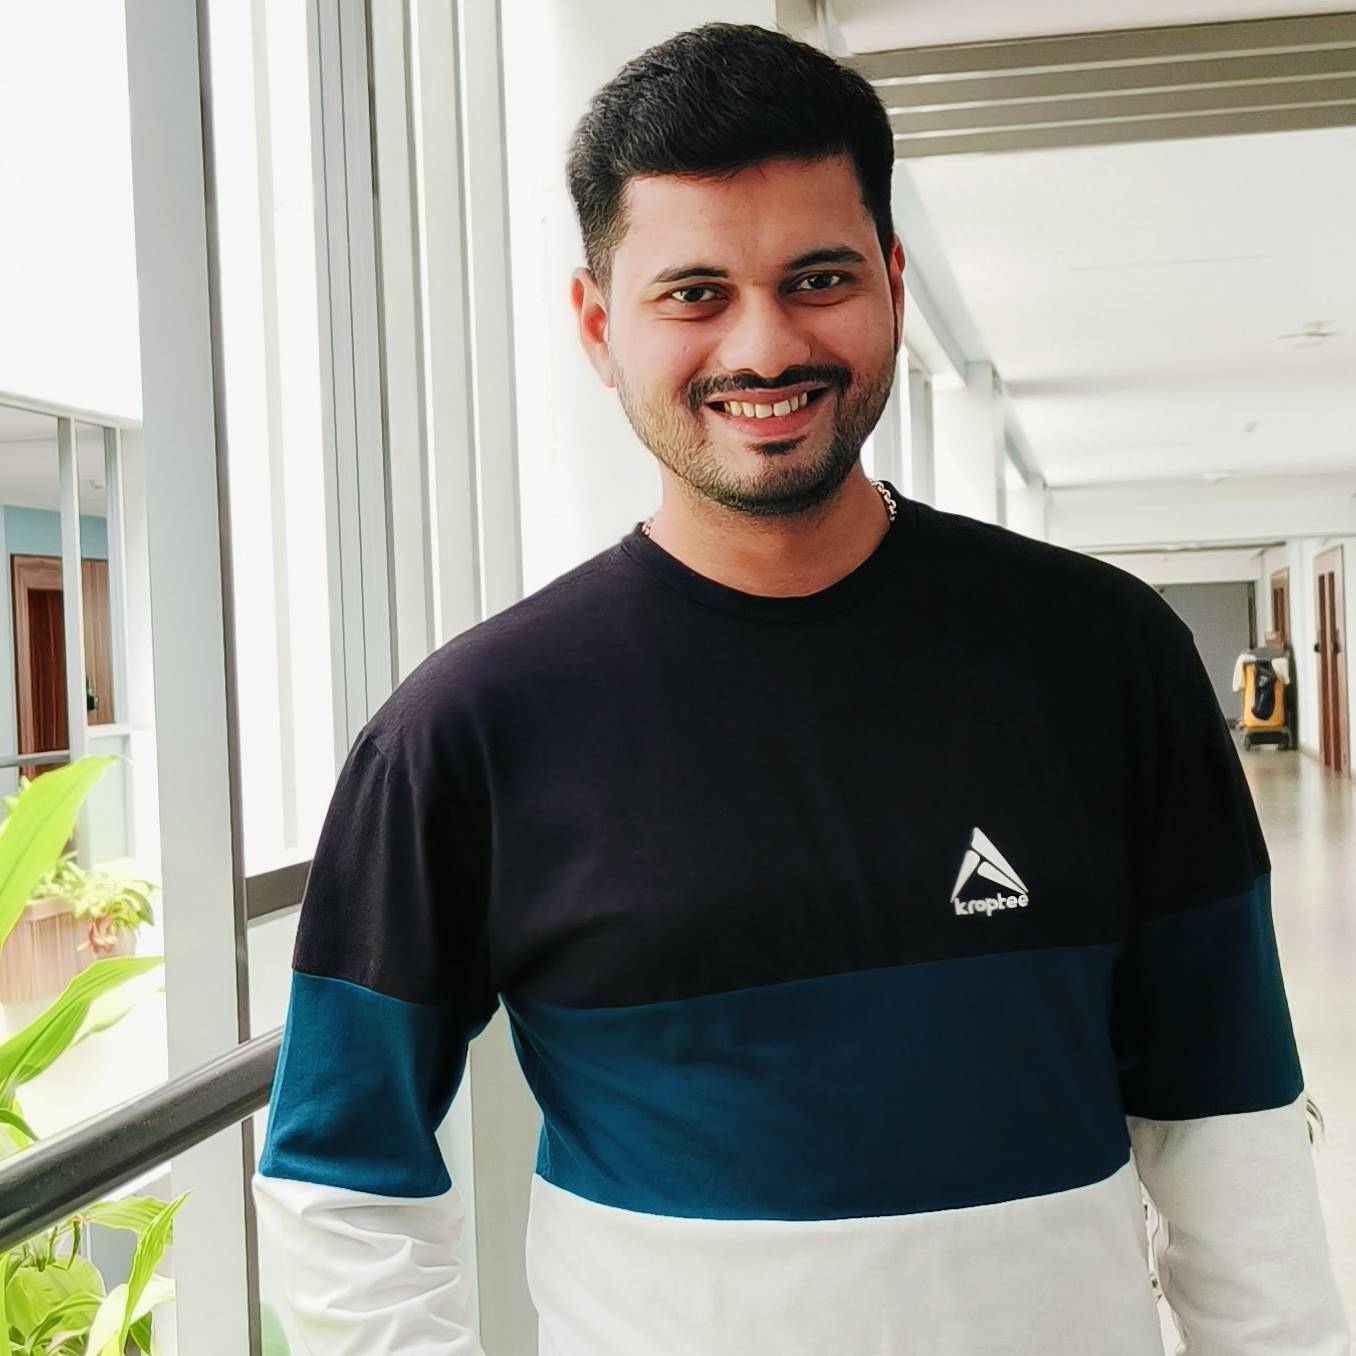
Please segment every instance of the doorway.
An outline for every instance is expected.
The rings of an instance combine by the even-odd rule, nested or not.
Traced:
[[[18,754],[52,753],[69,749],[64,603],[61,558],[53,556],[19,555],[12,556],[12,589]],[[86,723],[93,725],[112,721],[112,653],[107,560],[83,559],[81,563],[84,615],[84,645],[86,660]],[[22,767],[21,774],[30,781],[54,764]]]
[[[1344,563],[1343,548],[1339,545],[1317,555],[1314,563],[1317,636],[1314,649],[1318,657],[1318,676],[1320,751],[1324,766],[1338,773],[1350,767],[1349,734],[1347,727],[1347,681],[1346,658],[1342,642],[1345,612],[1343,580]]]
[[[1268,642],[1283,647],[1291,644],[1290,619],[1290,586],[1289,571],[1288,567],[1275,571],[1270,578],[1271,610],[1271,623],[1267,638]]]
[[[1189,628],[1222,710],[1228,720],[1236,724],[1239,716],[1239,702],[1232,688],[1234,669],[1239,654],[1252,648],[1256,640],[1255,584],[1240,581],[1165,585],[1159,587],[1160,594]]]

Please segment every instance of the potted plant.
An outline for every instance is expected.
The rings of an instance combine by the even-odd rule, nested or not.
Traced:
[[[154,920],[152,905],[153,887],[149,882],[96,869],[82,869],[68,852],[34,886],[10,935],[0,944],[0,1004],[29,1002],[56,994],[73,978],[98,958],[133,955],[138,929]],[[10,812],[32,785],[23,779],[17,794],[3,799]]]
[[[4,1319],[11,1349],[22,1356],[119,1356],[152,1352],[151,1309],[173,1297],[173,1281],[155,1271],[171,1239],[171,1221],[185,1199],[167,1203],[153,1198],[136,1198],[97,1204],[0,1256],[4,1275],[0,1298],[0,1316]],[[101,1272],[81,1253],[81,1241],[89,1225],[133,1231],[138,1236],[127,1281],[107,1290]]]
[[[129,1350],[150,1353],[150,1309],[173,1296],[172,1282],[154,1271],[170,1241],[171,1223],[182,1203],[136,1198],[94,1205],[0,1255],[0,1350],[23,1356],[124,1356]],[[0,1159],[22,1152],[37,1138],[18,1101],[19,1088],[46,1070],[71,1046],[116,1022],[130,1006],[120,987],[160,965],[160,957],[97,956],[91,941],[89,964],[67,982],[58,997],[33,1019],[0,1044]],[[9,813],[0,826],[0,944],[9,938],[42,880],[61,874],[80,803],[113,758],[85,758],[42,777],[8,800]],[[110,1288],[80,1248],[84,1232],[90,1224],[133,1231],[137,1238],[128,1280]],[[101,916],[112,919],[137,904],[125,900]],[[100,925],[102,935],[119,929],[112,922]],[[88,889],[93,899],[103,887],[97,882]],[[89,919],[82,924],[89,941]]]

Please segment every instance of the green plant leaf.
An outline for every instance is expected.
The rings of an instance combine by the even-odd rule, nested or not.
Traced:
[[[91,1324],[86,1342],[84,1356],[121,1356],[117,1343],[127,1306],[128,1286],[124,1282],[111,1290],[100,1305]]]
[[[70,1044],[74,1045],[117,1024],[149,992],[163,988],[163,975],[158,984],[128,984],[103,994],[91,1003],[84,1020]]]
[[[96,1203],[78,1213],[86,1222],[108,1228],[125,1230],[140,1233],[149,1227],[165,1205],[165,1201],[152,1197],[128,1197],[121,1200]]]
[[[35,1019],[0,1046],[0,1104],[12,1096],[16,1088],[44,1071],[73,1043],[94,1000],[132,977],[149,972],[161,963],[160,957],[115,957],[96,961],[70,981],[60,995]]]
[[[102,1283],[98,1291],[74,1292],[49,1310],[29,1337],[30,1345],[36,1349],[58,1350],[86,1332],[103,1299]]]
[[[35,884],[47,873],[60,858],[73,831],[78,810],[89,790],[116,759],[111,756],[87,757],[47,773],[20,791],[0,833],[0,943],[6,939],[18,920]]]
[[[0,1356],[13,1356],[13,1347],[11,1341],[6,1297],[12,1268],[15,1264],[16,1252],[11,1250],[0,1255]]]
[[[122,1356],[132,1326],[154,1306],[173,1296],[173,1282],[154,1273],[171,1239],[174,1216],[187,1198],[186,1193],[161,1207],[139,1238],[132,1259],[128,1281],[111,1292],[95,1316],[86,1349],[86,1356]]]
[[[158,1274],[153,1274],[149,1278],[132,1312],[128,1333],[129,1338],[133,1329],[150,1316],[151,1310],[174,1299],[175,1293],[175,1283],[171,1278]]]
[[[152,1339],[153,1335],[151,1314],[147,1313],[133,1325],[129,1331],[129,1336],[139,1352],[146,1356],[152,1356]]]
[[[11,1128],[17,1131],[31,1142],[38,1138],[37,1134],[17,1111],[0,1108],[0,1124]]]
[[[29,1343],[53,1311],[75,1297],[80,1299],[81,1307],[88,1310],[87,1323],[97,1309],[103,1296],[103,1281],[96,1267],[84,1258],[77,1257],[65,1262],[43,1267],[21,1267],[7,1286],[8,1321]]]
[[[0,1107],[0,1161],[12,1156],[26,1147],[37,1139],[37,1135],[18,1112]]]

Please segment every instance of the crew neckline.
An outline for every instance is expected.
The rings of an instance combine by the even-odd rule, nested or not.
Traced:
[[[621,549],[638,566],[698,604],[730,614],[767,620],[795,621],[840,612],[876,590],[898,560],[911,550],[916,540],[920,522],[917,502],[906,498],[890,483],[884,481],[898,507],[896,518],[871,555],[839,580],[812,594],[796,596],[771,596],[744,592],[698,573],[644,534],[641,522],[620,542]]]

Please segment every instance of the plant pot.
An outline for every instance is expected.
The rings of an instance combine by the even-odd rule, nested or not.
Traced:
[[[62,895],[31,901],[0,950],[0,1003],[23,1003],[57,995],[71,979],[102,956],[128,956],[135,952],[136,937],[134,932],[122,932],[112,950],[96,954],[88,944],[88,921],[74,916],[71,901]]]

